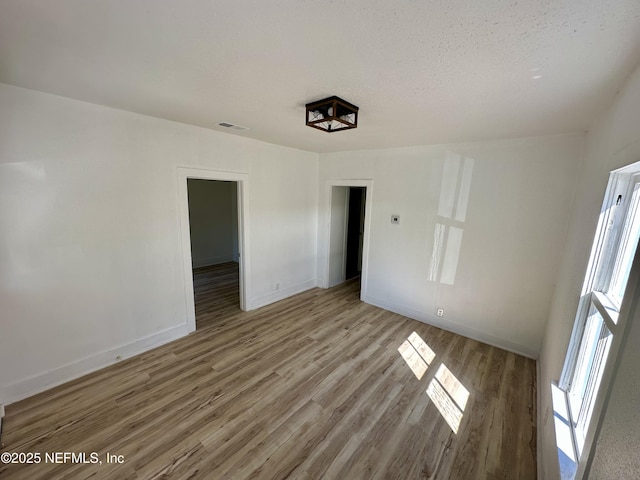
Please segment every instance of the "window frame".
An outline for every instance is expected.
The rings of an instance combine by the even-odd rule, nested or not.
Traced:
[[[615,206],[618,195],[623,195],[623,199],[627,199],[631,175],[613,172],[610,177],[595,234],[588,265],[580,297],[572,334],[558,387],[566,391],[570,389],[576,367],[581,342],[587,318],[591,303],[590,292],[603,290],[606,284],[607,277],[611,277],[611,271],[615,262],[615,257],[612,253],[620,237],[620,231],[613,231],[614,236],[608,235],[608,226],[618,209],[613,212],[609,210]],[[601,261],[602,257],[609,257],[607,264],[602,266]],[[626,209],[629,202],[622,202]],[[638,173],[640,173],[640,165],[638,165]]]
[[[603,408],[608,400],[611,382],[619,360],[620,347],[628,327],[626,320],[631,308],[635,309],[638,296],[637,288],[640,284],[640,249],[636,242],[631,259],[631,267],[621,301],[608,294],[614,280],[616,262],[623,249],[623,233],[630,215],[634,188],[640,188],[640,161],[610,174],[596,230],[577,310],[572,333],[559,383],[560,389],[564,391],[569,417],[577,469],[573,478],[582,478],[592,460],[596,436],[602,422]],[[584,436],[580,448],[576,425],[585,405],[585,396],[581,397],[580,408],[576,413],[572,411],[570,398],[572,385],[576,381],[584,333],[592,306],[599,312],[612,338],[602,365],[602,375],[589,400],[593,405],[584,426]],[[592,363],[585,378],[589,379],[594,367]],[[640,216],[640,205],[636,204],[636,214]]]

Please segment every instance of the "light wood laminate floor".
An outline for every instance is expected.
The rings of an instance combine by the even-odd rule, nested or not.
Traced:
[[[357,280],[329,290],[314,289],[250,313],[234,308],[208,319],[208,326],[187,337],[7,407],[2,452],[97,452],[103,464],[41,464],[24,466],[0,464],[0,478],[15,479],[251,479],[520,479],[536,479],[535,361],[414,321],[360,302]],[[122,456],[124,464],[106,464],[106,452]]]
[[[239,265],[235,261],[216,265],[193,269],[196,322],[196,328],[200,329],[215,325],[217,319],[240,313],[239,288]]]

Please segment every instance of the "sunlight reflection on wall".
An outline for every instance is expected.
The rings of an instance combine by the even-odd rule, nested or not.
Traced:
[[[430,263],[428,280],[450,285],[454,285],[462,242],[464,223],[466,219],[474,163],[473,159],[451,152],[447,152],[443,167],[440,195],[437,213],[438,219],[434,230],[433,249]]]
[[[46,187],[46,171],[42,162],[13,162],[0,165],[0,194],[4,194],[3,201],[0,205],[0,228],[5,234],[5,244],[0,252],[0,264],[4,264],[0,271],[0,284],[5,288],[20,289],[25,287],[32,288],[31,278],[26,277],[51,262],[49,253],[33,248],[33,239],[41,236],[44,225],[51,221],[53,199]]]

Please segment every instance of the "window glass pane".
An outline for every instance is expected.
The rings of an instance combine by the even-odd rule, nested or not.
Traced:
[[[610,297],[620,305],[622,300],[627,283],[634,255],[640,234],[640,216],[638,212],[640,201],[640,184],[635,184],[628,212],[625,221],[618,250],[608,293]]]
[[[568,396],[572,419],[575,428],[579,451],[581,451],[589,422],[604,369],[604,367],[611,343],[612,335],[598,311],[592,303],[590,309],[580,347],[580,352],[572,384]]]

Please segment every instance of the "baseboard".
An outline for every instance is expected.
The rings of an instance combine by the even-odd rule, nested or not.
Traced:
[[[167,343],[182,337],[190,333],[186,324],[181,325],[158,332],[124,345],[88,356],[79,360],[11,384],[0,387],[0,401],[7,405],[26,398],[82,376]]]
[[[252,299],[248,303],[248,309],[253,310],[268,305],[313,288],[317,286],[317,279],[311,279],[306,281],[278,291]]]
[[[362,300],[367,303],[419,321],[451,332],[484,343],[536,360],[538,356],[538,352],[534,351],[527,347],[518,343],[503,339],[473,328],[458,323],[450,320],[444,320],[440,317],[390,302],[384,301],[368,295]]]

